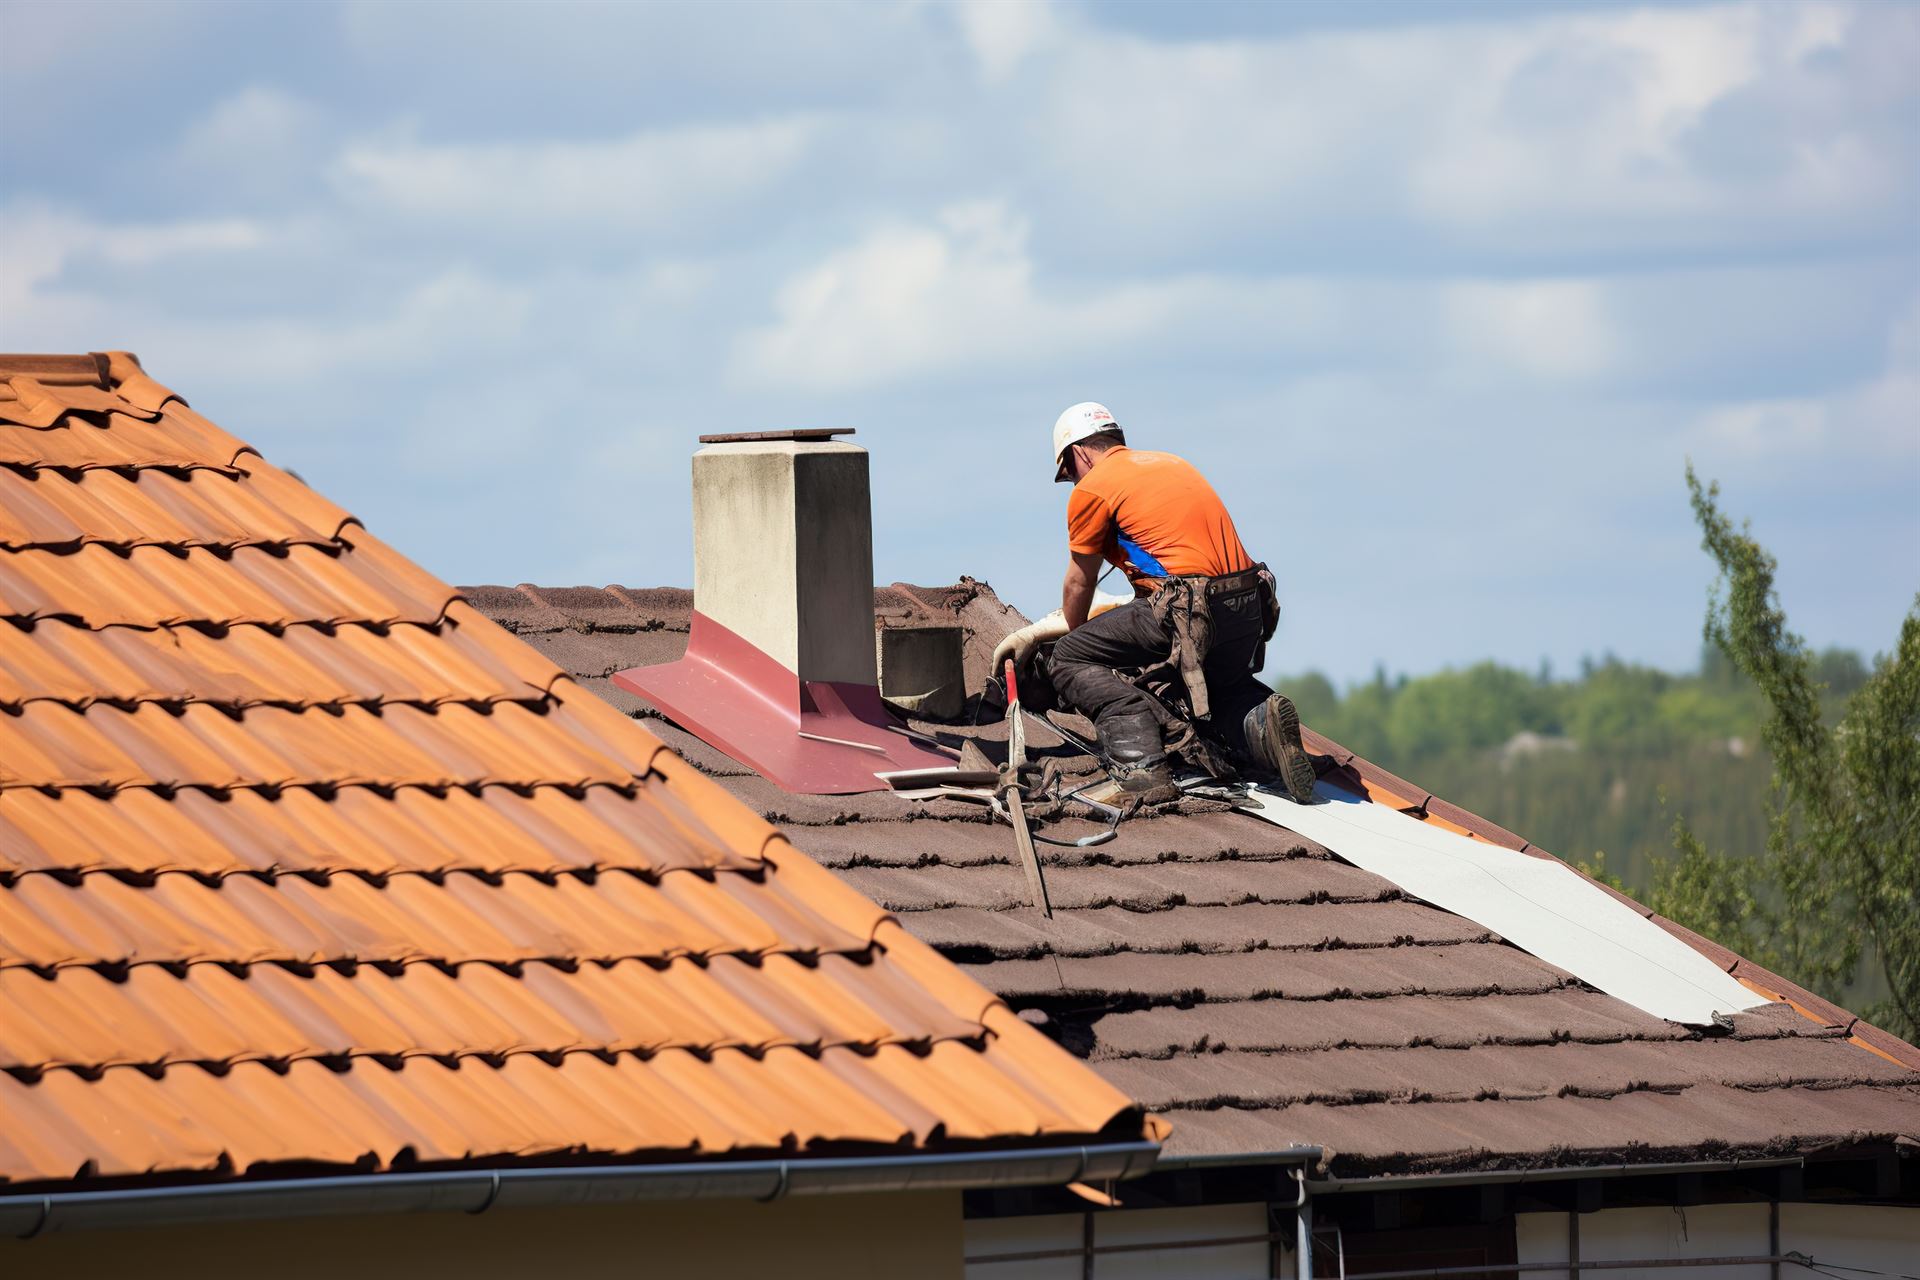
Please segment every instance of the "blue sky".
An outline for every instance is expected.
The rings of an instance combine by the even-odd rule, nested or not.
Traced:
[[[1695,661],[1710,572],[1687,512],[1681,468],[1690,456],[1777,555],[1793,624],[1816,643],[1885,649],[1920,579],[1920,4],[1293,3],[511,4],[2,4],[10,65],[0,142],[0,348],[132,350],[205,413],[310,480],[436,572],[456,582],[690,583],[686,458],[701,431],[850,424],[873,453],[877,577],[933,583],[972,573],[1032,614],[1057,603],[1065,490],[1049,483],[1048,428],[1069,402],[1105,400],[1139,444],[1184,452],[1222,489],[1254,553],[1280,568],[1286,609],[1276,669],[1320,668],[1341,679],[1497,658],[1526,665],[1608,652],[1678,668]]]

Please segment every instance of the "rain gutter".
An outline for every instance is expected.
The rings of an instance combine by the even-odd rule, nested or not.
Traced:
[[[1630,1164],[1600,1164],[1521,1169],[1501,1169],[1347,1178],[1309,1179],[1307,1187],[1314,1194],[1363,1193],[1476,1185],[1632,1177],[1805,1166],[1805,1156],[1759,1158],[1727,1158],[1719,1160]],[[1323,1161],[1323,1147],[1300,1145],[1268,1151],[1165,1156],[1156,1163],[1155,1172],[1283,1164],[1315,1165]]]
[[[1316,1145],[1296,1145],[1268,1151],[1163,1156],[1156,1164],[1156,1171],[1193,1170],[1275,1164],[1296,1165],[1317,1164],[1324,1158],[1324,1147]]]
[[[857,1157],[556,1168],[465,1169],[0,1196],[0,1236],[27,1238],[63,1231],[305,1217],[428,1212],[485,1213],[497,1208],[725,1199],[773,1200],[791,1196],[1025,1186],[1132,1179],[1151,1170],[1160,1147],[1156,1142],[1140,1141],[1075,1147],[910,1156]]]
[[[1805,1157],[1787,1157],[1637,1164],[1566,1166],[1532,1169],[1495,1170],[1311,1181],[1308,1188],[1315,1194],[1366,1193],[1476,1185],[1598,1179],[1796,1167],[1804,1167]]]

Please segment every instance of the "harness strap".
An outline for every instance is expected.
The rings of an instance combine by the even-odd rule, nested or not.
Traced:
[[[1154,617],[1170,640],[1168,660],[1151,670],[1176,670],[1187,693],[1189,708],[1195,720],[1210,717],[1210,700],[1205,677],[1205,666],[1214,638],[1214,623],[1210,601],[1215,597],[1256,590],[1260,593],[1264,640],[1270,637],[1279,614],[1270,573],[1262,563],[1250,569],[1220,576],[1186,575],[1160,579],[1148,601]]]

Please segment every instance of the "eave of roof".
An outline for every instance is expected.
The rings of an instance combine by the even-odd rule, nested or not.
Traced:
[[[0,1235],[28,1239],[57,1232],[322,1216],[449,1212],[470,1214],[543,1206],[727,1199],[774,1200],[789,1196],[1059,1185],[1078,1181],[1109,1182],[1135,1178],[1153,1166],[1159,1143],[1142,1140],[1072,1147],[1046,1146],[899,1155],[725,1161],[693,1160],[651,1165],[583,1165],[548,1167],[472,1167],[441,1170],[73,1190],[0,1196]],[[1297,1163],[1318,1153],[1301,1152]]]

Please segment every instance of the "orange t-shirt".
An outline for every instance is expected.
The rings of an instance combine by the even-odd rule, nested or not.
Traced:
[[[1254,567],[1219,496],[1195,467],[1172,454],[1118,447],[1107,451],[1074,487],[1068,505],[1069,544],[1075,554],[1098,554],[1125,571],[1131,581],[1162,576],[1233,574]]]

